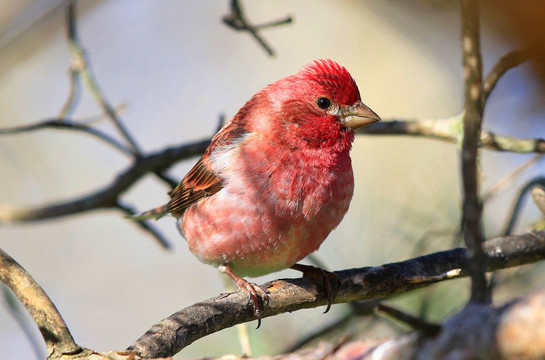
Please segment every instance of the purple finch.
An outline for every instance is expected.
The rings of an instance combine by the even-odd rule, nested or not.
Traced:
[[[330,60],[317,60],[296,73],[268,85],[252,97],[229,122],[222,127],[198,162],[170,194],[171,200],[162,207],[143,213],[139,218],[158,218],[171,213],[177,220],[177,227],[188,242],[190,251],[202,262],[216,266],[234,280],[238,288],[251,296],[258,318],[261,312],[257,299],[260,295],[265,300],[267,294],[260,288],[239,276],[258,276],[294,266],[298,270],[302,269],[296,262],[318,249],[327,236],[341,221],[349,207],[354,187],[353,173],[349,154],[355,134],[354,129],[379,121],[380,117],[362,102],[356,83],[345,68]]]

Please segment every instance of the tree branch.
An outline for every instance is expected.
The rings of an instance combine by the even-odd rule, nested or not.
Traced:
[[[483,99],[484,103],[486,103],[490,95],[496,86],[501,77],[509,70],[513,68],[518,66],[529,59],[531,55],[530,51],[526,49],[518,49],[510,52],[504,56],[496,63],[487,76],[484,82],[483,87]]]
[[[56,308],[47,295],[43,290],[35,281],[17,262],[0,248],[0,281],[7,285],[25,307],[32,317],[39,329],[44,339],[50,357],[59,356],[63,354],[72,354],[79,353],[84,350],[75,343],[70,333],[66,324]]]
[[[0,222],[22,222],[42,220],[71,215],[97,209],[109,208],[113,208],[117,207],[119,197],[133,185],[142,177],[150,172],[160,172],[165,170],[177,162],[203,153],[211,140],[207,139],[168,149],[139,158],[127,169],[119,174],[111,184],[103,188],[76,199],[38,207],[25,209],[16,209],[0,208]]]
[[[271,48],[258,32],[258,30],[279,26],[292,23],[293,20],[291,16],[287,16],[286,18],[265,23],[258,25],[251,25],[248,21],[243,11],[239,0],[230,0],[230,13],[222,18],[222,21],[228,26],[235,30],[249,32],[252,36],[263,48],[269,56],[274,56],[274,52]]]
[[[133,220],[138,224],[140,228],[149,233],[152,237],[156,239],[157,243],[163,248],[169,250],[172,248],[172,245],[150,221],[142,220]],[[121,211],[127,215],[136,215],[136,210],[132,207],[127,204],[118,201],[117,206]]]
[[[457,116],[449,119],[409,120],[394,119],[381,121],[370,126],[358,129],[356,134],[377,135],[397,135],[423,137],[457,144],[462,136],[462,130],[461,117]],[[482,130],[480,136],[479,146],[486,149],[505,152],[522,153],[537,153],[541,154],[545,153],[545,139],[541,138],[530,139],[519,139],[496,134],[490,131]]]
[[[107,101],[91,71],[89,62],[86,56],[86,53],[77,35],[77,21],[76,0],[66,0],[66,11],[67,33],[72,61],[72,74],[76,71],[79,75],[76,76],[72,75],[72,90],[74,87],[74,82],[79,82],[79,77],[83,80],[90,92],[104,112],[110,118],[114,125],[123,137],[129,144],[133,152],[137,154],[141,154],[141,150],[132,136],[125,127],[116,113],[113,106]],[[71,107],[74,105],[69,105],[71,101],[74,101],[75,96],[70,95],[66,105],[63,110]]]
[[[397,263],[388,264],[378,267],[371,267],[334,272],[339,277],[339,284],[335,291],[334,303],[342,303],[390,296],[427,286],[440,281],[468,275],[468,250],[459,248],[428,255]],[[252,305],[244,294],[235,292],[200,302],[182,310],[159,322],[128,348],[145,357],[171,356],[201,337],[231,326],[256,319]],[[487,271],[510,267],[534,262],[545,258],[545,231],[516,236],[499,238],[487,241],[483,245],[486,257]],[[322,290],[308,278],[277,280],[261,285],[270,292],[270,303],[264,310],[262,318],[301,309],[327,305],[327,300]]]
[[[483,112],[482,69],[482,60],[480,50],[479,5],[477,0],[461,0],[461,6],[464,77],[465,81],[465,112],[463,120],[464,127],[461,157],[461,169],[463,188],[463,202],[462,227],[465,243],[468,249],[469,263],[469,271],[471,279],[471,302],[482,303],[489,303],[491,299],[488,289],[485,273],[486,266],[484,253],[481,244],[484,239],[481,224],[482,203],[479,197],[478,150]]]
[[[49,119],[28,125],[18,126],[10,128],[0,129],[0,135],[12,135],[30,132],[45,129],[55,129],[79,131],[93,136],[103,141],[112,146],[124,154],[132,157],[138,155],[115,139],[107,134],[88,125],[79,123],[63,118],[56,118],[54,119]]]
[[[545,291],[542,290],[538,292],[496,308],[484,306],[460,317],[456,315],[442,324],[442,332],[437,336],[430,336],[421,332],[414,332],[392,339],[383,340],[369,339],[344,340],[334,343],[321,343],[315,347],[279,355],[254,358],[234,357],[230,360],[289,360],[293,359],[304,360],[344,360],[348,359],[371,360],[445,360],[465,359],[542,360],[545,355]],[[455,346],[445,348],[446,339],[456,337]],[[221,360],[221,358],[209,359],[207,360]]]

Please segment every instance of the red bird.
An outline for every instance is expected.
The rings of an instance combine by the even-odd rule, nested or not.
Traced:
[[[327,236],[341,221],[349,207],[354,187],[353,173],[349,154],[355,134],[354,129],[379,121],[380,117],[362,102],[356,83],[346,69],[332,60],[316,60],[296,73],[270,84],[254,95],[229,122],[222,127],[198,162],[170,194],[171,200],[164,206],[144,213],[137,218],[159,218],[170,212],[177,220],[177,227],[186,239],[190,250],[200,261],[217,267],[233,279],[240,290],[248,293],[253,301],[256,314],[260,318],[261,311],[257,298],[268,299],[265,291],[239,276],[259,276],[294,266],[298,271],[304,268],[295,263],[318,249]]]

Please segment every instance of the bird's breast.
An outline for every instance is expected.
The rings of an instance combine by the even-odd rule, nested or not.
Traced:
[[[201,261],[215,265],[228,264],[241,276],[257,276],[286,268],[316,250],[330,233],[340,222],[348,209],[353,192],[353,176],[349,155],[324,160],[319,153],[309,156],[288,152],[284,153],[260,151],[246,151],[238,148],[236,153],[223,154],[233,162],[227,166],[223,166],[221,175],[224,180],[224,187],[214,195],[188,208],[183,218],[181,225],[191,250]]]

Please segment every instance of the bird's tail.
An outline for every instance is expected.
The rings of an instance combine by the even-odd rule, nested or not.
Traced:
[[[158,207],[138,214],[126,216],[128,218],[134,220],[144,220],[153,219],[157,220],[164,216],[168,213],[166,204],[162,206]]]

